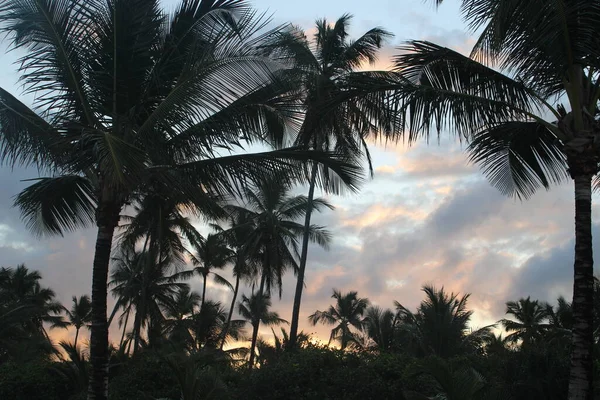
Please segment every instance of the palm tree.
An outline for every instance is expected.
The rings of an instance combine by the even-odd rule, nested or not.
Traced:
[[[473,311],[467,309],[467,305],[470,294],[460,295],[453,293],[446,293],[443,287],[439,290],[432,286],[426,284],[422,289],[426,296],[417,309],[415,314],[398,302],[394,302],[402,323],[402,327],[418,346],[416,350],[417,355],[427,355],[432,354],[444,358],[460,354],[466,351],[473,351],[481,347],[485,338],[490,335],[492,326],[487,326],[474,331],[470,331],[469,324]]]
[[[253,368],[259,327],[261,323],[268,326],[279,325],[283,323],[288,323],[284,319],[280,318],[277,312],[269,311],[272,304],[269,296],[260,292],[253,294],[249,297],[242,295],[242,300],[238,306],[238,311],[242,317],[250,323],[253,329],[251,342],[250,353],[248,364],[250,369]]]
[[[168,340],[173,343],[178,343],[188,347],[193,342],[193,338],[190,332],[191,327],[196,310],[200,306],[201,297],[197,292],[191,291],[189,287],[183,287],[178,289],[171,302],[167,304],[163,305],[163,312],[165,317],[164,326],[164,332],[167,336]]]
[[[223,277],[213,270],[222,269],[232,262],[235,253],[228,247],[224,239],[223,235],[217,234],[209,234],[205,239],[201,239],[193,245],[195,250],[192,256],[192,261],[195,266],[193,271],[203,278],[203,288],[202,292],[201,305],[204,304],[206,297],[206,287],[208,276],[211,275],[216,283],[233,289],[232,285]]]
[[[368,298],[359,298],[356,291],[351,291],[344,294],[334,288],[332,297],[336,300],[335,306],[330,306],[327,311],[317,311],[309,316],[309,321],[313,326],[319,323],[327,325],[335,325],[331,332],[328,345],[334,340],[339,340],[341,344],[341,349],[344,350],[349,343],[354,340],[354,335],[350,328],[353,327],[359,331],[363,328],[364,324],[363,316],[369,304]]]
[[[41,334],[49,340],[44,324],[48,324],[52,328],[67,328],[62,315],[64,308],[55,298],[55,293],[52,289],[42,287],[39,281],[43,278],[38,271],[31,271],[22,263],[15,268],[0,268],[0,303],[8,310],[18,313],[24,329],[30,335]]]
[[[247,188],[244,192],[245,207],[231,205],[227,208],[235,218],[243,218],[252,228],[245,240],[243,250],[247,256],[261,260],[259,293],[266,293],[270,295],[274,286],[278,288],[281,298],[282,280],[284,272],[289,269],[297,272],[298,239],[303,235],[304,226],[296,221],[306,214],[308,200],[306,196],[289,196],[290,186],[279,180],[265,179],[256,185],[255,189]],[[330,233],[321,226],[311,225],[309,229],[311,241],[327,249],[330,241]],[[317,210],[325,208],[333,209],[333,206],[323,199],[314,199],[312,207]]]
[[[532,300],[528,297],[525,299],[521,298],[517,302],[511,301],[506,303],[506,313],[512,316],[516,321],[508,319],[502,319],[501,322],[504,326],[507,332],[511,332],[506,339],[512,342],[522,341],[522,346],[526,348],[542,340],[549,327],[547,323],[548,316],[547,307],[536,300]]]
[[[259,254],[249,252],[247,246],[250,238],[253,232],[253,225],[252,220],[247,213],[238,213],[238,215],[231,215],[229,218],[230,228],[225,230],[220,227],[215,227],[223,236],[234,253],[232,258],[233,262],[233,274],[235,281],[231,302],[220,348],[223,349],[229,326],[231,322],[238,294],[241,281],[251,281],[255,279],[259,272],[258,267],[260,263],[260,258]]]
[[[227,325],[227,314],[221,304],[222,303],[208,300],[203,304],[198,313],[192,317],[191,328],[195,341],[192,348],[196,351],[203,349],[219,349],[223,337],[225,337],[226,342],[240,340],[242,336],[245,321],[241,320],[231,320]],[[227,327],[227,333],[224,332]]]
[[[592,389],[593,295],[593,261],[591,227],[591,194],[592,178],[598,173],[600,127],[598,101],[600,97],[598,68],[600,45],[597,39],[597,27],[600,23],[600,6],[597,1],[569,0],[552,2],[536,1],[500,1],[462,0],[462,12],[471,29],[480,35],[469,57],[430,42],[411,42],[401,49],[403,53],[396,58],[396,68],[405,76],[405,82],[397,86],[396,98],[401,120],[413,141],[421,134],[428,136],[432,127],[436,131],[449,128],[470,139],[471,160],[481,165],[492,184],[506,194],[526,198],[542,187],[547,188],[570,179],[575,183],[575,251],[573,305],[574,324],[573,328],[569,400],[589,400]]]
[[[280,175],[282,179],[305,179],[304,165],[307,161],[327,163],[350,186],[359,181],[359,170],[341,154],[310,152],[295,148],[252,154],[245,153],[223,156],[217,151],[242,146],[250,140],[271,140],[281,145],[286,124],[297,117],[292,81],[284,77],[281,66],[262,56],[261,44],[271,35],[263,30],[265,25],[245,0],[182,0],[173,16],[162,11],[157,0],[6,0],[0,6],[0,25],[11,41],[11,48],[25,52],[20,69],[26,91],[36,94],[31,108],[0,87],[0,161],[13,165],[31,165],[48,174],[21,192],[16,199],[28,227],[38,234],[57,234],[95,224],[97,233],[93,266],[92,293],[91,366],[89,398],[104,400],[107,396],[108,328],[106,315],[107,285],[113,237],[122,209],[149,188],[162,187],[189,197],[190,201],[205,198],[207,193],[232,193],[239,186],[267,175]]]
[[[142,330],[147,326],[148,345],[152,346],[162,330],[162,324],[164,320],[162,309],[172,304],[174,298],[180,290],[187,288],[187,284],[179,282],[181,273],[169,274],[171,267],[169,259],[165,258],[155,261],[148,252],[142,253],[124,249],[122,256],[114,258],[114,265],[110,283],[113,293],[126,308],[125,314],[127,315],[135,309],[135,315],[133,329],[134,355],[138,349],[142,334]]]
[[[262,366],[274,363],[279,359],[290,346],[289,335],[285,328],[281,328],[281,338],[276,334],[273,328],[271,328],[274,342],[273,345],[262,339],[258,339],[257,342],[256,347],[258,351],[257,362]],[[306,346],[310,341],[310,335],[306,334],[305,332],[301,331],[298,336],[298,340],[297,345],[300,347]]]
[[[376,306],[371,306],[366,309],[365,316],[363,321],[364,325],[364,329],[367,335],[373,342],[379,351],[391,351],[399,345],[398,340],[398,332],[400,321],[397,314],[388,309],[382,309]]]
[[[75,326],[76,332],[73,347],[77,349],[77,343],[78,339],[79,331],[83,326],[89,327],[91,320],[91,302],[89,296],[83,295],[78,298],[75,296],[72,297],[72,306],[70,310],[66,309],[66,313],[69,320],[70,325]]]
[[[301,86],[303,93],[302,104],[305,117],[295,143],[306,148],[325,150],[335,149],[355,159],[365,156],[372,174],[371,160],[365,139],[369,134],[376,136],[380,134],[390,136],[392,114],[380,93],[372,89],[394,77],[390,74],[382,71],[358,71],[362,66],[375,63],[378,51],[392,34],[379,27],[371,29],[355,40],[350,39],[349,31],[352,15],[345,14],[332,24],[325,19],[316,21],[316,31],[311,41],[300,29],[278,33],[271,47],[276,57],[292,55],[296,68],[296,80]],[[302,291],[304,286],[309,243],[311,238],[310,230],[315,188],[320,180],[328,189],[338,193],[342,188],[326,168],[320,170],[314,166],[310,172],[310,179],[304,219],[305,232],[303,237],[290,331],[292,347],[297,337]]]

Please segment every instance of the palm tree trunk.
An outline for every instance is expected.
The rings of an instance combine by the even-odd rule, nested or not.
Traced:
[[[108,400],[108,368],[109,358],[107,312],[108,275],[113,236],[115,228],[118,224],[120,207],[114,204],[104,202],[99,204],[97,212],[97,224],[98,228],[93,265],[91,312],[90,363],[91,365],[90,380],[88,388],[88,400]]]
[[[201,305],[200,307],[202,308],[205,302],[206,291],[207,279],[207,275],[204,275],[203,273],[203,289],[202,294]]]
[[[304,232],[301,253],[294,299],[289,339],[289,349],[293,349],[296,345],[299,320],[299,314],[300,310],[302,293],[304,285],[304,278],[306,267],[308,252],[309,234],[316,180],[318,170],[318,166],[315,164],[312,169],[311,173],[308,196],[307,203],[307,208],[305,217]]]
[[[255,356],[255,351],[258,334],[259,327],[260,323],[260,319],[259,321],[253,322],[253,329],[251,345],[249,361],[249,369],[252,369],[253,367]]]
[[[120,302],[118,299],[111,313],[107,323],[109,328],[111,324],[113,319],[117,312],[119,307],[120,307]]]
[[[141,321],[142,311],[137,308],[136,307],[136,312],[134,320],[133,335],[134,344],[133,347],[133,354],[134,356],[137,352],[138,347],[140,342],[141,330]]]
[[[593,345],[593,287],[594,281],[593,270],[591,198],[591,184],[592,174],[578,174],[573,177],[575,182],[575,253],[573,299],[572,305],[574,321],[572,339],[571,366],[569,384],[569,400],[592,400],[593,388],[593,365],[592,361]]]
[[[229,329],[230,324],[232,319],[232,315],[234,310],[235,304],[237,297],[239,288],[240,280],[239,274],[237,277],[236,275],[236,281],[234,289],[233,296],[226,324],[222,334],[221,344],[220,345],[220,349],[222,350],[224,346]]]
[[[78,336],[80,328],[78,327],[76,327],[76,333],[74,341],[74,347],[76,350],[77,346]]]
[[[126,332],[128,321],[130,313],[129,310],[127,310],[125,319],[123,329],[122,335],[120,340],[119,349],[121,349],[122,348]]]

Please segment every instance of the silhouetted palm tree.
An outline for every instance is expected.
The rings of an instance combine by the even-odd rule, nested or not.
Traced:
[[[350,327],[352,327],[359,331],[363,329],[364,325],[363,316],[369,304],[369,300],[365,298],[359,298],[357,292],[353,291],[343,294],[334,288],[332,298],[336,299],[336,304],[332,306],[326,311],[317,311],[309,316],[309,321],[313,326],[319,323],[326,325],[335,325],[331,332],[328,345],[334,340],[339,340],[341,344],[341,349],[344,350],[350,342],[354,340],[354,335]]]
[[[77,344],[79,332],[80,328],[84,326],[88,327],[91,322],[91,302],[89,296],[83,295],[78,298],[75,296],[72,297],[72,306],[70,310],[66,309],[66,313],[69,320],[69,324],[75,327],[76,331],[73,347],[77,348]]]
[[[214,271],[223,269],[233,261],[234,253],[228,246],[223,235],[219,234],[209,234],[205,239],[201,239],[193,245],[194,249],[192,256],[192,261],[194,265],[194,272],[198,274],[202,277],[203,283],[201,306],[204,304],[206,297],[206,287],[208,276],[211,275],[216,283],[233,289],[230,283],[223,277]]]
[[[593,273],[591,195],[592,179],[597,175],[600,156],[599,92],[598,59],[600,55],[597,28],[600,23],[600,6],[597,1],[569,0],[555,2],[462,0],[462,13],[472,30],[480,35],[469,57],[430,42],[412,42],[401,48],[402,54],[396,58],[396,67],[407,80],[398,91],[400,116],[411,139],[447,128],[470,138],[471,160],[481,165],[492,184],[506,194],[527,198],[537,190],[573,179],[575,192],[575,250],[573,304],[574,325],[569,400],[588,400],[592,389],[592,345]]]
[[[189,287],[183,287],[178,290],[171,301],[167,304],[163,305],[163,313],[165,317],[164,326],[164,332],[170,342],[181,344],[185,347],[191,346],[194,341],[190,331],[193,323],[193,318],[200,304],[201,297],[196,291],[191,291]]]
[[[367,71],[359,69],[369,64],[374,65],[377,59],[377,53],[392,34],[379,27],[373,28],[356,39],[351,39],[349,33],[352,16],[345,14],[334,22],[323,19],[316,21],[314,36],[310,40],[302,30],[298,29],[278,33],[271,47],[274,51],[274,56],[292,56],[297,75],[295,79],[303,93],[302,105],[304,112],[304,119],[295,143],[306,148],[341,151],[351,158],[358,159],[365,156],[372,174],[371,160],[366,141],[367,136],[391,135],[393,114],[387,107],[383,93],[377,91],[378,84],[389,81],[394,75],[383,71]],[[305,233],[303,237],[290,331],[290,340],[294,344],[297,334],[309,243],[311,238],[310,229],[315,187],[319,181],[324,183],[325,188],[336,193],[343,189],[338,180],[332,178],[329,169],[313,167],[310,173],[310,179],[304,219]]]
[[[544,304],[540,304],[537,300],[531,300],[529,296],[525,299],[520,299],[516,302],[512,301],[506,303],[506,313],[512,316],[516,321],[508,319],[502,319],[501,322],[509,334],[506,339],[513,342],[522,341],[522,346],[526,348],[542,339],[549,326],[547,322],[548,316],[547,308]]]
[[[252,325],[253,329],[251,341],[250,354],[248,364],[251,369],[254,364],[256,344],[257,342],[259,326],[262,323],[268,326],[279,325],[283,323],[288,323],[284,319],[280,318],[278,312],[268,311],[272,304],[269,296],[259,292],[251,295],[250,297],[242,296],[242,300],[238,306],[238,313]]]
[[[367,335],[373,342],[378,350],[383,351],[388,351],[392,350],[398,346],[400,319],[397,314],[388,309],[382,309],[376,306],[371,306],[366,309],[365,317],[363,321],[364,325],[364,329]]]
[[[487,326],[474,331],[469,328],[469,323],[473,312],[467,309],[467,304],[470,294],[466,294],[462,296],[453,293],[447,294],[442,286],[440,290],[426,284],[422,289],[426,296],[417,309],[415,314],[397,302],[395,303],[399,316],[402,321],[402,327],[417,346],[416,355],[424,355],[433,354],[444,358],[475,350],[482,346],[484,338],[490,334],[492,326]]]
[[[123,208],[152,186],[184,194],[201,209],[206,192],[233,193],[238,185],[269,175],[280,175],[282,179],[305,179],[303,168],[305,161],[327,162],[349,184],[359,176],[358,167],[348,165],[343,155],[309,152],[294,148],[255,154],[241,153],[222,157],[216,150],[237,147],[253,140],[282,143],[287,123],[297,118],[293,81],[282,77],[281,66],[262,55],[261,46],[270,35],[262,30],[265,25],[245,0],[181,0],[173,16],[162,11],[158,0],[5,0],[0,6],[0,23],[13,48],[25,52],[19,67],[25,89],[35,94],[32,109],[0,87],[1,161],[14,165],[34,165],[53,177],[40,179],[20,193],[16,199],[28,226],[36,233],[58,234],[84,226],[97,226],[97,236],[93,266],[90,399],[105,400],[107,395],[108,331],[106,312],[107,284],[113,236]]]
[[[307,208],[307,196],[289,196],[290,186],[280,180],[265,179],[258,184],[255,189],[249,188],[244,191],[245,207],[235,206],[228,207],[232,214],[245,219],[253,228],[245,239],[244,252],[252,258],[261,260],[259,293],[271,294],[274,286],[278,288],[281,298],[282,280],[284,272],[290,268],[297,273],[298,239],[302,237],[304,230],[304,226],[296,221],[305,215]],[[327,249],[330,241],[330,233],[321,226],[311,225],[309,229],[311,241]],[[313,209],[334,208],[329,203],[322,199],[314,199],[313,204]]]
[[[243,332],[245,321],[241,320],[232,320],[228,326],[227,333],[224,333],[227,320],[227,315],[221,303],[209,300],[207,300],[200,308],[199,313],[195,314],[191,319],[191,330],[195,341],[193,349],[196,351],[203,349],[219,349],[224,334],[226,342],[240,340]]]
[[[135,311],[135,315],[133,327],[133,353],[138,350],[143,329],[147,326],[148,345],[152,346],[162,331],[162,323],[164,319],[162,308],[171,304],[174,298],[181,289],[189,286],[180,282],[181,273],[169,274],[171,267],[170,259],[154,260],[148,252],[142,253],[124,249],[122,256],[114,258],[114,265],[110,283],[113,293],[125,307],[127,313]]]

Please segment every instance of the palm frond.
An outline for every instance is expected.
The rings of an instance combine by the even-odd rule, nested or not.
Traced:
[[[530,197],[540,187],[547,189],[568,179],[567,167],[561,144],[554,135],[544,126],[534,121],[512,121],[490,126],[476,133],[467,150],[470,154],[470,160],[480,165],[484,173],[493,185],[504,194],[526,198]]]
[[[96,206],[95,189],[88,180],[82,177],[65,175],[60,177],[35,179],[38,181],[22,191],[15,199],[15,206],[19,207],[28,227],[37,235],[52,234],[62,235],[65,231],[72,231],[81,227],[90,226],[95,220],[95,212]]]

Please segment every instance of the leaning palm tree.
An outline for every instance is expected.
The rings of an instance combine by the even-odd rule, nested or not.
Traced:
[[[287,179],[306,179],[303,167],[307,161],[327,163],[347,183],[358,182],[359,168],[349,164],[346,155],[290,149],[251,154],[221,155],[252,140],[282,142],[290,121],[296,121],[294,82],[285,77],[280,64],[264,57],[261,46],[271,33],[264,31],[265,23],[244,0],[181,0],[173,16],[162,11],[158,0],[5,0],[0,6],[0,26],[14,48],[25,53],[19,67],[25,89],[34,94],[33,109],[0,87],[0,161],[13,165],[32,165],[47,174],[20,193],[16,199],[28,227],[38,234],[58,234],[85,226],[97,226],[97,236],[93,263],[90,398],[103,400],[107,398],[108,332],[106,313],[107,284],[113,236],[119,222],[121,210],[149,188],[157,186],[187,195],[201,210],[207,193],[232,193],[239,186],[265,176],[275,174]]]
[[[204,303],[206,298],[206,288],[208,277],[212,276],[215,282],[220,285],[233,289],[232,285],[222,276],[214,271],[223,269],[234,260],[234,252],[228,246],[223,235],[210,233],[204,240],[202,238],[193,244],[194,250],[191,257],[194,267],[193,271],[202,277],[202,290],[201,307]]]
[[[506,194],[527,198],[540,188],[547,188],[572,179],[575,191],[575,251],[573,305],[574,324],[569,393],[569,400],[584,400],[590,397],[592,381],[592,344],[593,262],[591,228],[591,182],[597,173],[600,157],[599,91],[600,43],[596,32],[600,21],[600,4],[597,0],[514,1],[462,0],[462,12],[471,29],[480,34],[469,57],[430,42],[410,42],[396,59],[396,68],[407,80],[397,87],[398,108],[411,140],[446,127],[468,138],[471,160],[481,165],[492,184]]]
[[[76,350],[77,346],[78,337],[80,329],[84,326],[88,327],[91,322],[91,302],[89,296],[83,295],[78,298],[75,296],[72,297],[72,301],[73,303],[70,310],[68,309],[65,310],[70,324],[71,326],[75,327],[76,333],[74,341],[73,346]]]
[[[364,326],[364,321],[363,316],[369,304],[368,298],[359,298],[356,291],[351,291],[344,294],[334,288],[332,298],[336,299],[336,304],[332,306],[326,311],[317,311],[309,316],[309,321],[313,326],[319,323],[327,325],[335,325],[331,332],[328,345],[334,340],[339,340],[341,344],[341,350],[344,350],[350,342],[354,341],[354,334],[351,329],[352,327],[360,331]]]
[[[501,322],[509,334],[506,339],[512,342],[521,341],[524,348],[527,348],[543,339],[544,335],[548,330],[549,326],[547,322],[548,316],[547,307],[536,300],[531,300],[529,296],[516,302],[512,301],[506,303],[506,313],[515,319],[502,319]]]
[[[360,69],[369,64],[374,65],[377,59],[377,53],[392,34],[379,27],[372,28],[356,39],[351,39],[349,32],[352,15],[345,14],[332,24],[325,19],[317,20],[315,33],[311,41],[301,29],[278,33],[270,47],[275,57],[292,55],[297,74],[295,78],[303,92],[302,104],[304,119],[295,143],[306,148],[325,150],[336,149],[356,159],[365,156],[372,174],[371,160],[366,141],[367,136],[390,135],[393,115],[387,107],[383,94],[376,89],[378,85],[394,78],[393,74],[382,71],[365,71]],[[304,221],[305,231],[303,236],[290,330],[291,348],[297,337],[302,292],[304,287],[308,248],[311,237],[310,229],[315,188],[320,181],[340,192],[342,188],[326,168],[320,169],[315,166],[311,169]]]
[[[238,313],[251,324],[253,329],[251,343],[248,365],[251,370],[254,364],[256,344],[257,344],[258,334],[259,327],[261,323],[268,326],[279,325],[283,323],[288,323],[284,319],[280,318],[278,313],[273,311],[269,311],[272,304],[270,297],[260,292],[253,294],[249,297],[242,295],[242,300],[238,306]]]
[[[395,305],[405,334],[416,346],[415,353],[420,356],[429,355],[434,355],[444,358],[450,357],[467,352],[472,352],[481,348],[486,337],[490,336],[493,325],[487,326],[474,331],[469,328],[469,324],[473,311],[467,309],[467,305],[470,294],[461,295],[453,293],[447,293],[443,287],[439,289],[426,284],[422,289],[426,296],[419,306],[416,312],[412,312],[396,301]]]

